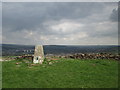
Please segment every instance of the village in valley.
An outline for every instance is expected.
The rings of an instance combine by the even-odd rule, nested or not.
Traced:
[[[102,59],[115,60],[119,61],[120,59],[118,51],[115,52],[117,53],[105,53],[107,52],[103,53],[102,52],[100,53],[101,52],[93,53],[95,52],[91,53],[77,53],[69,54],[71,53],[64,54],[66,53],[58,54],[49,54],[51,53],[47,54],[44,54],[44,52],[43,45],[37,45],[36,44],[35,49],[33,49],[23,50],[22,55],[20,52],[20,55],[15,56],[11,57],[13,56],[6,56],[4,57],[3,55],[3,59],[0,60],[3,61],[8,61],[21,59],[25,59],[32,63],[38,63],[42,64],[44,61],[44,59],[49,60],[47,61],[54,60],[59,60],[60,58],[73,59],[85,60],[94,59],[94,60],[97,59]],[[17,52],[20,50],[14,50]]]

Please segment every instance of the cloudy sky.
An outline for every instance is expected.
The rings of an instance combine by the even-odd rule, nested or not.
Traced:
[[[87,2],[55,2],[26,2],[3,2],[2,5],[2,43],[11,44],[17,44],[34,45],[38,44],[49,45],[114,45],[112,44],[117,45],[118,43],[118,15],[118,3],[116,2]]]

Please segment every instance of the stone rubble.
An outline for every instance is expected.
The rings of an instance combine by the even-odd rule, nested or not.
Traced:
[[[54,59],[57,58],[66,58],[79,59],[109,59],[120,60],[120,55],[119,54],[115,54],[101,53],[74,53],[76,54],[72,54],[60,55],[54,55],[50,56],[46,55],[45,58],[46,56],[47,60],[60,60],[58,59]],[[21,58],[26,59],[33,60],[33,57],[35,56],[20,56],[22,57],[18,57],[15,59]]]
[[[109,59],[120,60],[120,56],[118,54],[116,55],[104,53],[91,53],[87,54],[79,53],[75,53],[77,54],[73,54],[62,56],[58,56],[61,58],[67,58],[80,59]]]

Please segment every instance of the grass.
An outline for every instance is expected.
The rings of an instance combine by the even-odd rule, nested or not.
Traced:
[[[48,64],[48,63],[46,60],[43,65],[40,65],[38,64],[34,66],[28,67],[27,65],[29,64],[19,61],[13,61],[3,62],[2,64],[3,68],[2,66],[3,72],[2,70],[3,77],[2,82],[3,88],[117,88],[118,86],[118,62],[113,60],[88,60],[62,59],[58,59],[60,60],[56,60],[52,61],[52,64]],[[15,63],[17,62],[21,62],[21,64],[17,65]]]

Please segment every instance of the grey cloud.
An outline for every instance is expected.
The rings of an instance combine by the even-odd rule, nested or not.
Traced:
[[[99,25],[99,23],[97,23],[94,25],[88,25],[88,27],[85,27],[84,31],[85,29],[86,31],[89,36],[89,37],[96,38],[96,37],[99,38],[106,38],[104,37],[117,38],[118,36],[118,30],[117,23],[115,22],[105,22],[104,24],[104,21],[102,25]],[[87,30],[90,29],[92,30]]]
[[[120,22],[120,17],[119,19],[120,13],[120,1],[118,4],[118,7],[113,9],[111,15],[110,16],[110,20],[114,22]]]
[[[59,43],[66,44],[78,44],[82,43],[84,44],[91,43],[90,40],[94,39],[92,43],[97,44],[98,42],[97,40],[101,38],[103,40],[103,44],[105,43],[106,45],[108,39],[106,38],[108,37],[110,38],[109,43],[114,44],[116,40],[117,31],[116,26],[118,24],[111,23],[113,24],[109,24],[112,22],[109,20],[109,16],[111,13],[113,8],[115,8],[117,4],[115,3],[88,3],[90,2],[84,3],[83,2],[77,3],[51,3],[36,3],[30,2],[28,3],[3,3],[3,14],[2,18],[3,20],[2,25],[3,23],[3,38],[4,36],[3,42],[6,43],[11,43],[32,44],[41,43],[46,44],[61,44]],[[69,31],[63,32],[61,26],[58,30],[55,30],[51,29],[51,26],[59,25],[60,24],[66,22],[74,22],[78,24],[82,24],[85,26],[83,27],[74,28],[74,30],[70,31],[73,28],[71,27]],[[109,22],[106,24],[104,24],[100,26],[98,23],[103,23],[105,22]],[[63,27],[65,27],[64,24]],[[102,29],[104,30],[99,30]]]
[[[118,9],[114,9],[113,8],[112,13],[110,16],[111,21],[117,21],[118,23]]]
[[[40,25],[44,22],[49,20],[53,20],[68,19],[74,19],[85,18],[93,13],[99,13],[104,9],[104,5],[100,3],[3,3],[3,28],[7,27],[9,28],[13,28],[10,30],[18,30],[29,29],[31,28],[35,30],[36,27]]]

